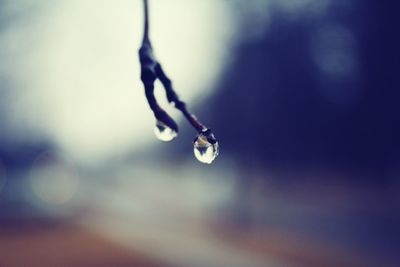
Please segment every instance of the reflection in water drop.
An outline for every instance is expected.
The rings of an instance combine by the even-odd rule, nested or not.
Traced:
[[[171,141],[177,136],[177,132],[172,129],[169,127],[164,123],[160,121],[157,121],[156,126],[154,129],[155,134],[158,139],[162,141],[167,142]]]
[[[208,164],[211,164],[218,155],[219,151],[219,147],[218,142],[212,143],[211,143],[203,133],[202,133],[197,136],[197,137],[194,142],[194,152],[195,156],[200,162]]]

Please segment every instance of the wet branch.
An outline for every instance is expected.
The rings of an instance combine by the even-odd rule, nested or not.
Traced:
[[[139,50],[139,57],[141,65],[141,77],[145,90],[146,97],[150,107],[153,112],[156,119],[162,122],[172,129],[178,132],[178,127],[175,121],[169,116],[165,110],[160,107],[154,95],[154,84],[157,79],[159,79],[165,90],[168,102],[173,103],[175,108],[179,110],[193,127],[200,133],[209,133],[212,143],[216,142],[215,138],[209,129],[198,120],[195,115],[188,110],[186,103],[180,99],[173,88],[171,81],[165,73],[161,65],[154,56],[149,35],[149,11],[148,0],[143,0],[144,8],[144,28],[143,39],[141,47]]]

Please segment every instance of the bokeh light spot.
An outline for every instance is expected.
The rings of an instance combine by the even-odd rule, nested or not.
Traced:
[[[44,152],[35,159],[30,174],[30,180],[33,192],[45,205],[61,205],[67,203],[72,199],[78,188],[79,182],[79,178],[75,169],[66,161],[59,158],[55,153],[49,152]]]

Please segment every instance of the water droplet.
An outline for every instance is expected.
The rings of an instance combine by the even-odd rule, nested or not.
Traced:
[[[171,128],[169,127],[164,123],[160,121],[157,121],[156,126],[154,129],[155,134],[158,139],[162,141],[167,142],[171,141],[177,136],[177,132]]]
[[[209,140],[215,140],[215,138],[210,131],[207,135],[206,131],[198,135],[194,142],[194,154],[197,159],[202,163],[211,164],[215,159],[218,155],[219,151],[219,147],[218,142],[214,141],[212,144]],[[211,134],[212,135],[212,139],[208,138]]]

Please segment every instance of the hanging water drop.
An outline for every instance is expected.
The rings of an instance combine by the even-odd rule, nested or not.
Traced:
[[[211,131],[207,130],[199,134],[196,138],[194,142],[194,154],[197,159],[198,160],[203,163],[210,164],[213,162],[218,155],[219,151],[219,145]]]
[[[157,138],[162,141],[167,142],[171,141],[177,136],[177,132],[161,121],[157,121],[156,126],[154,129],[154,132]]]

